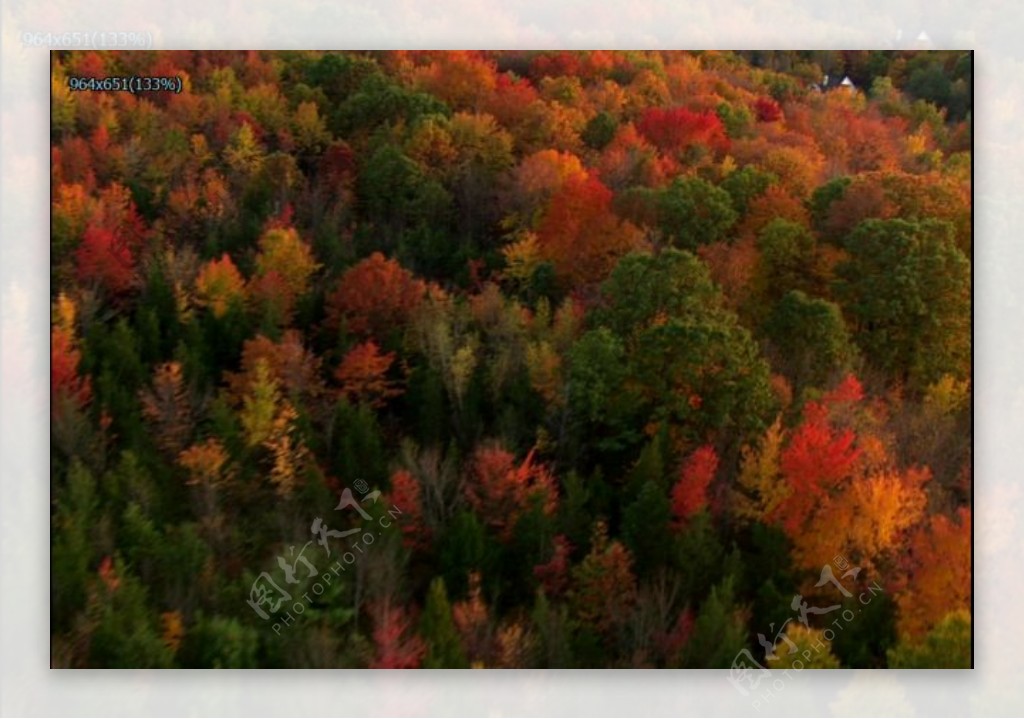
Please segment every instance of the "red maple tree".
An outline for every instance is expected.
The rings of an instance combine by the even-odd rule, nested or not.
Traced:
[[[695,112],[682,107],[668,108],[653,107],[645,110],[637,123],[638,131],[664,152],[678,152],[696,144],[702,144],[716,151],[728,151],[729,141],[721,121],[717,114],[711,111]]]
[[[411,549],[421,548],[425,549],[430,547],[432,534],[424,518],[422,503],[422,492],[418,479],[405,469],[399,469],[391,475],[391,489],[388,495],[389,503],[398,508],[402,514],[396,519],[402,532],[404,546]]]
[[[569,564],[572,545],[564,535],[556,535],[553,540],[554,549],[550,561],[534,566],[533,573],[548,596],[561,596],[568,587],[569,577]]]
[[[420,637],[412,631],[412,622],[407,613],[401,606],[393,605],[390,599],[386,598],[369,607],[374,621],[373,639],[375,646],[375,655],[370,664],[370,668],[388,669],[406,669],[419,668],[426,650],[426,645]]]
[[[91,226],[86,229],[81,242],[75,253],[77,274],[82,283],[97,282],[112,293],[121,293],[131,288],[133,281],[135,260],[131,249],[125,239],[112,230],[103,227]]]
[[[822,499],[826,497],[852,474],[862,451],[855,445],[856,436],[852,430],[834,428],[828,420],[829,407],[822,403],[808,402],[804,410],[804,421],[795,430],[780,457],[780,467],[789,489],[789,496],[779,505],[777,518],[781,519],[785,530],[792,536],[797,533]]]
[[[327,299],[328,324],[336,328],[343,322],[349,331],[358,335],[372,335],[381,337],[394,327],[403,325],[422,301],[427,289],[426,283],[416,278],[394,260],[385,258],[383,254],[376,252],[351,268],[341,277],[335,290]]]
[[[557,498],[555,478],[544,464],[534,463],[534,450],[530,452],[520,465],[516,465],[513,455],[499,446],[492,445],[479,448],[472,459],[470,481],[465,484],[465,493],[470,503],[489,525],[499,530],[504,539],[509,539],[516,522],[530,507],[532,502],[537,501],[546,514],[552,514],[556,507]]]
[[[79,376],[80,351],[75,347],[72,335],[66,330],[60,327],[53,327],[51,331],[51,381],[52,411],[56,412],[65,400],[69,400],[76,408],[81,408],[90,401],[92,395],[90,378]]]
[[[719,459],[713,447],[706,445],[694,451],[683,464],[679,478],[672,490],[672,511],[678,526],[684,525],[688,519],[708,505],[708,489],[718,469]]]

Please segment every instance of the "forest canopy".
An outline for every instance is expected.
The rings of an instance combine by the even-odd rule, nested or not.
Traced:
[[[766,667],[790,667],[792,648],[815,647],[812,666],[857,668],[971,666],[972,494],[972,54],[965,52],[393,51],[389,52],[55,51],[51,76],[51,660],[54,667],[729,668],[743,655]],[[85,89],[84,78],[171,77],[181,92]]]

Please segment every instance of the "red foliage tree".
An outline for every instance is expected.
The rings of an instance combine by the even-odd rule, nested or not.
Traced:
[[[370,668],[385,669],[406,669],[419,668],[426,650],[426,645],[418,635],[411,631],[412,623],[405,610],[399,606],[393,606],[389,599],[385,599],[370,608],[374,621],[373,639],[375,646],[375,656],[370,664]]]
[[[831,203],[823,224],[824,234],[837,243],[862,221],[869,218],[889,219],[897,215],[898,209],[886,196],[882,186],[876,182],[866,182],[859,178],[846,189],[843,196]]]
[[[134,275],[134,256],[128,244],[113,231],[102,227],[91,226],[86,229],[81,243],[75,252],[77,276],[84,283],[96,282],[109,291],[116,294],[124,292],[132,287]]]
[[[779,506],[778,513],[784,528],[791,536],[797,533],[814,510],[815,506],[853,472],[861,451],[854,446],[856,437],[850,429],[837,430],[828,421],[828,406],[810,401],[804,408],[804,421],[793,433],[787,446],[780,455],[780,469],[788,485],[789,495]]]
[[[557,499],[555,479],[546,466],[534,463],[532,450],[520,465],[516,465],[512,454],[497,446],[479,447],[472,460],[470,481],[464,486],[467,499],[488,525],[498,530],[503,539],[509,539],[517,521],[531,506],[534,501],[538,502],[545,513],[550,515],[555,511]]]
[[[109,132],[106,125],[99,125],[93,132],[90,139],[90,143],[94,158],[99,158],[108,153],[110,148],[110,139]]]
[[[74,339],[68,331],[60,327],[53,327],[51,331],[51,347],[50,351],[52,412],[56,413],[65,401],[70,401],[75,407],[80,409],[90,401],[92,395],[89,377],[81,377],[79,373],[80,351],[74,347]]]
[[[580,69],[580,59],[578,53],[563,50],[538,54],[530,64],[529,74],[536,82],[545,77],[578,76]]]
[[[483,110],[494,117],[500,125],[514,132],[525,128],[526,124],[530,122],[535,103],[539,100],[538,92],[527,78],[517,78],[505,73],[497,75],[494,91],[485,99]]]
[[[141,245],[145,235],[145,227],[139,215],[129,190],[120,184],[113,183],[102,191],[94,203],[86,203],[84,208],[86,223],[80,243],[75,253],[76,267],[80,282],[96,282],[114,294],[122,293],[132,286],[134,279],[135,253]]]
[[[687,643],[692,635],[695,621],[695,617],[692,609],[688,607],[680,612],[675,622],[669,631],[658,631],[654,637],[654,643],[659,653],[663,656],[671,658],[677,656]]]
[[[551,558],[548,562],[536,565],[533,570],[533,574],[541,584],[546,594],[553,597],[562,595],[568,587],[569,575],[569,563],[572,546],[564,535],[556,535],[553,541],[554,550]]]
[[[89,78],[101,78],[108,74],[106,66],[106,61],[103,55],[95,51],[91,51],[81,54],[74,54],[71,63],[72,74]]]
[[[276,270],[270,270],[265,273],[256,276],[251,279],[247,287],[247,294],[262,311],[266,315],[275,319],[278,323],[283,324],[287,323],[294,307],[295,296],[284,276]]]
[[[665,185],[667,179],[678,172],[678,164],[674,158],[658,154],[657,148],[640,134],[632,123],[627,123],[619,128],[611,142],[603,150],[595,168],[597,173],[604,182],[617,190],[638,184],[654,187]]]
[[[380,252],[376,252],[347,271],[340,279],[337,287],[327,300],[329,326],[337,327],[343,322],[349,331],[359,335],[372,335],[381,339],[391,328],[403,326],[422,301],[427,289],[426,283],[416,278],[396,261],[385,258]]]
[[[101,561],[97,571],[98,575],[109,592],[114,592],[118,590],[120,583],[120,578],[117,573],[114,563],[110,555],[106,555]]]
[[[729,147],[729,141],[720,119],[713,111],[694,112],[682,107],[670,108],[653,107],[645,110],[637,123],[638,131],[664,152],[679,152],[697,144],[702,144],[717,152],[726,152]]]
[[[688,519],[708,505],[708,489],[718,469],[719,459],[713,447],[706,445],[694,451],[687,459],[682,466],[679,479],[672,489],[672,511],[678,526],[684,525]]]
[[[754,104],[754,111],[759,122],[774,122],[782,119],[782,112],[780,106],[775,100],[765,97],[759,97]]]
[[[331,144],[321,155],[318,166],[318,173],[327,187],[334,187],[349,186],[353,182],[356,171],[356,157],[350,146],[343,141],[338,140]]]
[[[80,183],[91,191],[97,183],[92,150],[88,142],[82,137],[76,136],[67,138],[61,145],[59,155],[53,159],[59,163],[59,175],[64,183]]]
[[[145,225],[138,212],[130,190],[120,183],[112,183],[100,192],[92,214],[89,219],[89,224],[113,231],[120,241],[127,245],[133,250],[140,246],[145,237],[146,230]]]
[[[424,549],[429,548],[431,539],[431,531],[424,519],[421,497],[421,488],[417,479],[408,470],[400,469],[391,474],[391,489],[388,495],[389,502],[395,506],[401,511],[401,515],[397,518],[403,537],[403,543],[407,548],[414,549],[419,548]]]
[[[859,402],[864,399],[864,394],[863,385],[855,375],[850,374],[840,381],[838,385],[831,390],[825,393],[822,397],[822,403],[830,407],[843,404]]]

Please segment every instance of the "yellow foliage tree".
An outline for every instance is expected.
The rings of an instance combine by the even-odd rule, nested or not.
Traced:
[[[256,258],[257,273],[262,277],[273,271],[278,273],[293,298],[305,294],[310,277],[322,266],[316,261],[308,244],[304,242],[294,228],[273,228],[266,231],[259,240],[259,253]]]
[[[528,284],[538,266],[542,260],[539,243],[536,234],[527,230],[517,234],[511,242],[501,249],[506,265],[502,275],[509,280],[524,286]]]
[[[837,555],[846,556],[872,574],[880,562],[905,546],[908,532],[922,520],[927,504],[924,486],[932,475],[927,469],[913,469],[902,472],[889,469],[864,477],[854,478],[836,497],[822,498],[817,509],[801,532],[793,537],[793,558],[797,565],[809,568],[821,568]]]
[[[224,253],[220,259],[211,260],[200,268],[195,285],[196,300],[199,305],[210,309],[216,318],[223,317],[234,302],[240,304],[244,301],[245,291],[244,279],[228,254]]]
[[[789,488],[780,471],[780,455],[784,438],[784,432],[780,416],[772,424],[756,446],[745,446],[742,452],[741,467],[737,482],[739,490],[733,492],[732,500],[736,516],[748,521],[766,521],[776,510],[789,493]]]
[[[789,641],[781,639],[775,645],[770,656],[766,661],[767,667],[771,669],[809,668],[814,669],[831,669],[840,668],[840,663],[831,651],[831,644],[824,636],[823,630],[812,629],[802,624],[794,622],[786,625],[785,634]]]
[[[253,378],[242,400],[240,419],[247,443],[251,448],[260,445],[270,438],[274,429],[274,421],[280,401],[280,392],[278,383],[272,376],[268,362],[260,357],[254,368]]]

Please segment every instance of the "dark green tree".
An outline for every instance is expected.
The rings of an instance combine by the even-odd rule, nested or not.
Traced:
[[[593,116],[587,123],[581,135],[581,139],[593,150],[602,150],[612,141],[619,126],[618,122],[615,117],[606,111],[602,111]]]
[[[776,176],[753,165],[747,165],[742,168],[731,173],[721,181],[720,188],[724,190],[729,194],[733,206],[741,217],[746,215],[747,210],[752,200],[762,194],[773,184],[778,181]]]
[[[670,504],[665,490],[653,482],[648,481],[642,487],[638,496],[624,511],[623,520],[623,537],[627,547],[634,556],[636,571],[639,577],[643,578],[667,562],[671,545],[671,536],[669,530],[669,522],[671,515]]]
[[[818,298],[812,298],[799,290],[793,290],[786,294],[774,308],[765,325],[765,332],[782,359],[781,366],[797,391],[806,385],[823,387],[831,376],[851,369],[857,354],[839,307],[834,303]]]
[[[733,577],[728,577],[713,588],[700,610],[695,621],[692,635],[683,650],[683,666],[690,668],[730,668],[737,654],[746,646],[746,629],[742,611],[736,600]]]
[[[661,231],[669,243],[679,248],[693,250],[702,245],[724,240],[738,218],[728,192],[702,179],[692,178],[678,178],[662,191],[658,201],[658,212]]]
[[[872,363],[886,371],[908,380],[917,387],[927,386],[947,374],[960,378],[968,375],[971,358],[971,263],[956,246],[952,224],[936,220],[910,221],[894,220],[864,220],[848,237],[846,245],[850,258],[838,268],[836,293],[851,324],[855,340]]]

